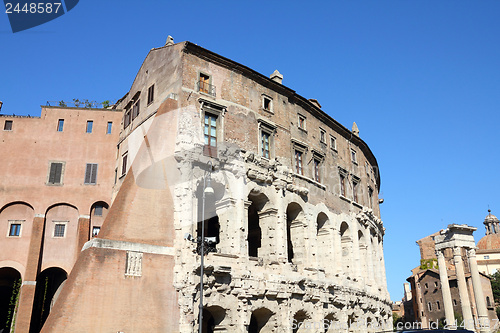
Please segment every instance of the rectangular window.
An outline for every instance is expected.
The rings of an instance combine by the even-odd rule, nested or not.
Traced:
[[[111,134],[112,130],[112,122],[108,122],[107,125],[107,129],[106,134]]]
[[[205,93],[209,94],[210,92],[210,76],[202,73],[200,73],[199,78],[199,91]]]
[[[484,258],[485,259],[490,259],[489,255],[485,255]]]
[[[272,112],[272,99],[266,96],[263,96],[263,102],[262,106],[264,110],[271,112]]]
[[[127,166],[127,158],[128,154],[126,153],[125,153],[122,158],[122,171],[121,175],[124,176],[126,174]]]
[[[359,184],[359,180],[355,179],[354,178],[352,183],[353,185],[353,201],[356,203],[358,203],[358,196]]]
[[[204,128],[204,135],[205,145],[210,145],[208,146],[216,147],[217,145],[217,117],[214,115],[206,113],[205,115]]]
[[[92,133],[93,126],[93,122],[94,121],[91,120],[87,121],[86,132],[87,133]]]
[[[320,142],[326,144],[326,132],[324,130],[320,129]]]
[[[8,236],[11,237],[20,237],[21,233],[21,222],[19,221],[11,221],[9,227],[9,232]]]
[[[370,169],[369,164],[366,160],[365,163],[365,170],[368,177],[370,176],[370,171],[371,167]]]
[[[320,172],[320,168],[321,162],[319,159],[314,158],[314,180],[318,182],[321,182]]]
[[[94,216],[102,216],[103,214],[103,206],[97,205],[96,204],[94,211]]]
[[[99,234],[101,227],[95,226],[92,229],[92,237],[96,237]]]
[[[57,130],[58,132],[62,132],[63,130],[64,123],[64,119],[59,119],[58,121],[58,125]]]
[[[296,173],[302,175],[303,175],[303,154],[301,151],[297,150],[295,150],[295,161]]]
[[[336,151],[337,150],[336,139],[335,137],[331,136],[330,137],[330,148]]]
[[[54,237],[56,237],[61,238],[65,236],[65,229],[66,223],[55,223],[54,228]]]
[[[134,104],[132,112],[132,120],[133,120],[139,115],[140,109],[140,99]]]
[[[124,117],[124,128],[126,128],[130,125],[131,119],[131,110],[130,108],[126,110]]]
[[[152,103],[154,100],[154,84],[152,85],[148,88],[148,99],[147,103],[148,105]]]
[[[303,116],[299,114],[298,117],[298,127],[303,130],[306,130],[306,118]]]
[[[341,171],[340,171],[339,175],[340,185],[340,195],[344,197],[346,197],[346,185],[345,187],[346,179],[346,173]]]
[[[84,183],[85,184],[95,185],[96,183],[97,174],[98,164],[93,164],[87,163],[86,166],[85,178]]]
[[[63,164],[62,162],[51,162],[50,164],[48,180],[48,184],[62,184],[62,180]]]
[[[351,148],[351,159],[353,163],[357,164],[356,150],[355,152],[355,150]]]
[[[11,120],[5,120],[4,127],[4,131],[11,131],[12,129],[13,121]]]
[[[261,131],[261,155],[266,158],[269,159],[270,157],[270,137],[271,137],[270,133],[263,131]]]
[[[373,195],[374,191],[373,190],[371,187],[368,187],[368,192],[369,204],[370,208],[373,208]]]

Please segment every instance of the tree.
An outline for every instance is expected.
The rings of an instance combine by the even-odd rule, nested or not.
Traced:
[[[491,285],[493,293],[495,303],[499,303],[500,301],[500,271],[496,271],[496,272],[491,275],[490,274],[491,280]]]

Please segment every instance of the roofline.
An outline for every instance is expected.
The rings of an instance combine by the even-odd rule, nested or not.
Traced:
[[[380,191],[381,182],[379,169],[377,160],[368,145],[359,137],[355,135],[348,129],[332,117],[295,91],[248,67],[200,46],[188,41],[178,43],[150,49],[139,69],[132,83],[131,89],[146,60],[152,52],[169,47],[179,45],[183,45],[182,52],[192,54],[234,71],[238,71],[242,74],[252,79],[266,87],[274,90],[289,98],[293,102],[301,106],[316,117],[336,130],[340,134],[360,148],[363,152],[374,168],[377,186],[377,190]],[[127,94],[118,101],[121,101],[126,98]]]

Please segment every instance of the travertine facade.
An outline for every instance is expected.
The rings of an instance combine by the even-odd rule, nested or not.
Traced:
[[[380,218],[378,194],[380,183],[377,161],[366,144],[360,139],[357,125],[350,131],[323,112],[318,101],[305,99],[282,84],[283,76],[277,71],[268,78],[244,66],[188,42],[174,44],[170,38],[164,47],[151,50],[141,67],[128,94],[115,107],[124,110],[116,163],[117,181],[113,193],[113,201],[100,234],[85,245],[44,327],[43,332],[194,332],[198,327],[200,260],[196,244],[186,239],[200,237],[203,215],[206,235],[215,239],[205,258],[204,308],[203,315],[204,332],[300,332],[314,327],[321,332],[325,320],[332,324],[327,331],[381,331],[391,324],[391,304],[386,286],[383,250],[384,227]],[[209,185],[214,194],[202,199],[204,190]]]

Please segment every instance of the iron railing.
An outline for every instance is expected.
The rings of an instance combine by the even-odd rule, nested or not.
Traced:
[[[197,90],[200,92],[208,94],[214,97],[216,97],[216,89],[215,85],[212,85],[206,82],[202,81],[198,81],[196,82]]]

